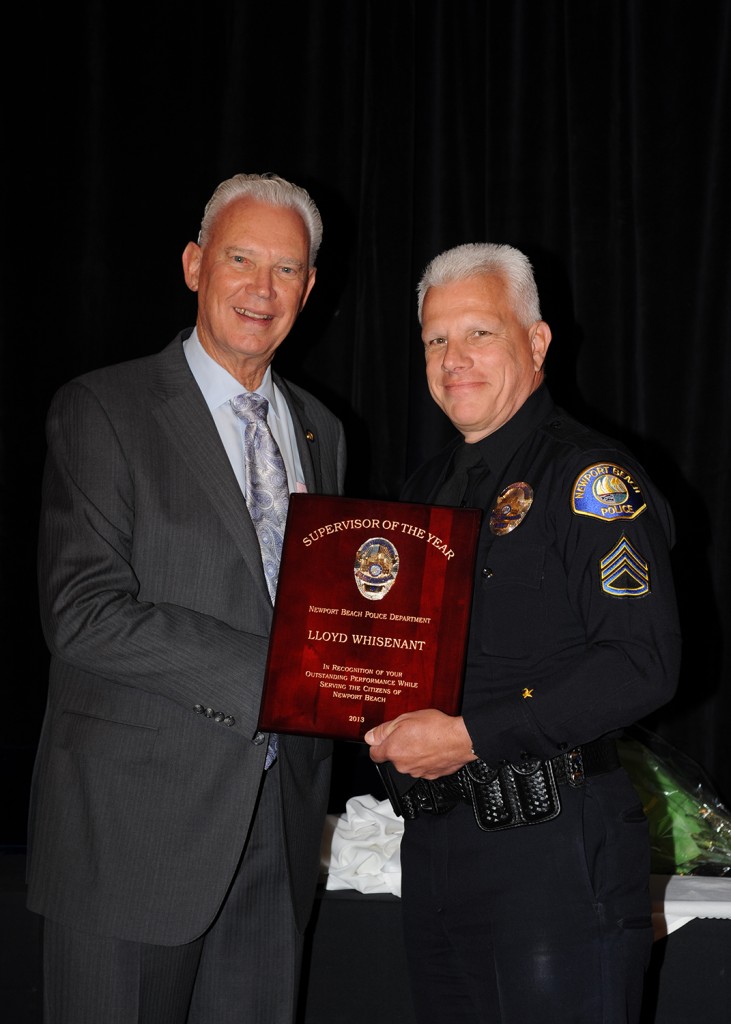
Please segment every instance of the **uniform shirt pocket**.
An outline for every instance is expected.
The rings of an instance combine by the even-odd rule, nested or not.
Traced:
[[[485,564],[481,569],[483,589],[491,590],[505,586],[527,587],[533,589],[540,589],[543,581],[545,564],[545,545],[527,544],[514,548],[497,542],[493,544],[485,560]]]
[[[514,547],[496,542],[492,546],[479,572],[479,583],[476,589],[472,620],[472,641],[483,654],[494,657],[525,661],[529,654],[528,648],[536,649],[545,639],[547,614],[544,581],[546,557],[546,547],[539,544],[524,544]]]

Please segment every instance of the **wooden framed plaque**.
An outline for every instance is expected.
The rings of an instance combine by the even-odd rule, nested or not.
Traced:
[[[460,707],[472,595],[475,556],[481,517],[481,510],[310,494],[291,494],[284,539],[259,724],[262,730],[360,741],[370,728],[405,712],[431,707],[456,715]]]

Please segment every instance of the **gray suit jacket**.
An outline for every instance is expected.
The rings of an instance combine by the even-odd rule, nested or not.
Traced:
[[[178,944],[193,940],[212,922],[234,874],[252,816],[267,744],[257,724],[272,613],[253,526],[218,433],[182,351],[182,334],[159,354],[90,373],[60,388],[49,409],[38,566],[42,624],[51,655],[49,695],[33,778],[28,853],[28,905],[31,910],[84,930],[147,943]],[[278,759],[286,835],[271,838],[287,847],[296,920],[302,929],[310,913],[319,865],[321,835],[329,789],[331,742],[283,735]],[[291,409],[308,492],[341,493],[346,465],[342,423],[309,393],[276,377]],[[196,706],[222,713],[206,717]]]

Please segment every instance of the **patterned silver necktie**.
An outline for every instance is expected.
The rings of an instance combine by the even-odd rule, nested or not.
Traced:
[[[245,459],[246,502],[258,537],[264,572],[271,599],[275,600],[279,568],[289,497],[286,469],[280,451],[267,423],[268,400],[256,393],[245,393],[232,398],[231,404],[236,414],[242,421]],[[277,735],[271,733],[264,768],[269,768],[277,756]]]

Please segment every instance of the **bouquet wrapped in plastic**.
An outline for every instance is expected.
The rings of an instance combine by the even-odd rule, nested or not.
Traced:
[[[731,876],[731,814],[718,797],[702,768],[692,759],[655,734],[639,725],[627,730],[618,745],[621,760],[640,797],[649,822],[652,854],[651,869],[656,874]]]

